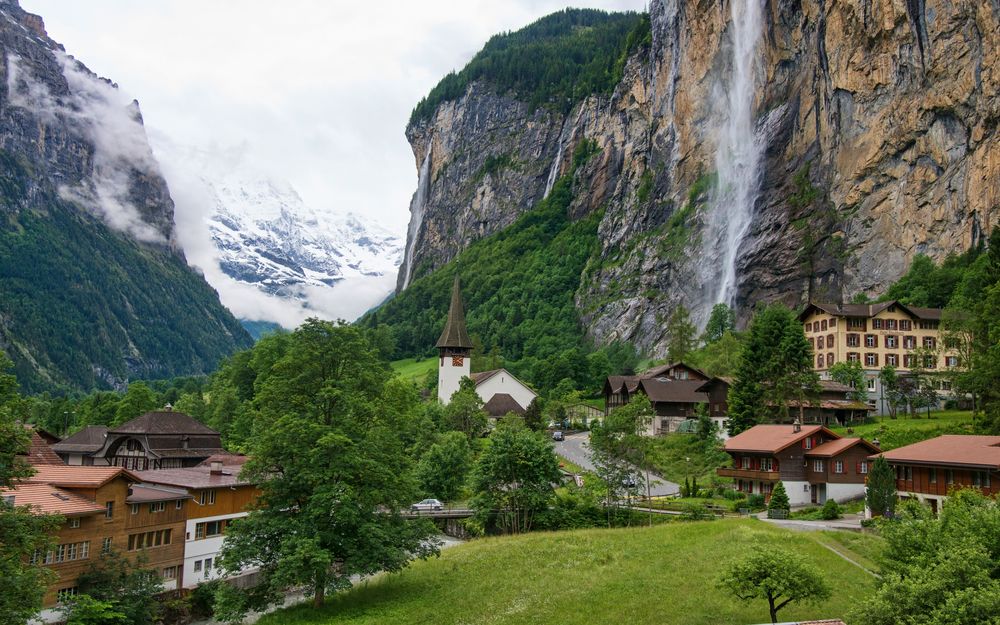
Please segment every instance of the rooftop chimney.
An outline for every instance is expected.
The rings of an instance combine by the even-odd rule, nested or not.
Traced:
[[[796,418],[793,423],[793,432],[797,433],[801,431],[801,424],[798,418]]]
[[[880,440],[877,438],[876,438],[872,440],[872,444],[876,447],[880,449]]]
[[[164,410],[167,412],[171,412],[173,407],[172,404],[168,403],[164,406]]]
[[[211,461],[210,466],[210,475],[222,475],[223,473],[222,467],[223,465],[221,461]]]

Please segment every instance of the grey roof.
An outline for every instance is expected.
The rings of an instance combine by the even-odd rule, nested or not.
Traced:
[[[202,434],[216,435],[220,434],[186,414],[169,410],[163,410],[146,413],[126,423],[109,430],[109,434]]]
[[[697,390],[704,384],[704,381],[678,380],[661,381],[657,379],[642,379],[639,384],[640,389],[646,394],[650,401],[657,403],[708,403],[708,395]]]
[[[903,304],[895,300],[866,304],[842,304],[813,302],[806,306],[798,318],[803,321],[813,307],[836,316],[859,317],[872,317],[894,305],[903,309],[918,319],[927,320],[941,320],[942,309],[918,307]]]
[[[439,348],[453,348],[472,349],[473,345],[467,331],[463,306],[460,289],[460,279],[456,276],[453,285],[450,306],[446,322],[441,335],[435,346]]]
[[[221,473],[212,474],[210,466],[199,465],[194,467],[136,471],[135,474],[145,483],[197,489],[246,485],[252,483],[240,477],[240,467],[225,467]]]
[[[97,451],[103,444],[107,435],[108,427],[104,426],[88,426],[58,443],[52,445],[52,449],[58,453],[84,453]]]
[[[504,393],[498,393],[493,395],[488,402],[485,403],[483,408],[490,417],[502,417],[509,413],[520,414],[524,414],[526,409],[519,404],[510,394]]]

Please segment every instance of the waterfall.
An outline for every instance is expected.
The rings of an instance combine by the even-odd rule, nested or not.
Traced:
[[[413,257],[415,250],[417,238],[421,228],[426,204],[429,198],[430,183],[431,146],[428,143],[427,151],[420,167],[418,185],[410,206],[411,217],[409,222],[406,253],[404,258],[405,268],[404,280],[402,290],[406,289],[411,280],[413,267]]]
[[[548,196],[557,179],[561,161],[562,159],[564,145],[560,135],[560,140],[557,153],[550,169],[543,197],[544,198]]]
[[[720,129],[715,158],[717,182],[712,194],[711,207],[706,224],[708,231],[705,239],[707,258],[722,262],[714,266],[712,280],[717,280],[717,287],[708,308],[715,303],[733,304],[736,288],[736,265],[741,244],[750,227],[759,185],[759,166],[763,151],[765,138],[755,131],[753,108],[756,85],[757,49],[762,29],[762,0],[730,0],[732,44],[732,72],[720,103],[725,107],[725,121]]]

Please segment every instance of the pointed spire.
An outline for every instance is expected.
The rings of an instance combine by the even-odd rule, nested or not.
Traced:
[[[458,275],[456,275],[453,286],[450,306],[447,319],[442,333],[436,345],[439,348],[454,348],[471,349],[473,345],[467,331]]]

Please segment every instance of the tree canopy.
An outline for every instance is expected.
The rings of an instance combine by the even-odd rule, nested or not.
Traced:
[[[789,550],[760,543],[751,546],[749,554],[729,566],[717,584],[745,602],[760,598],[767,600],[772,624],[777,622],[777,613],[789,603],[817,601],[828,598],[830,591],[822,573],[802,556]]]

